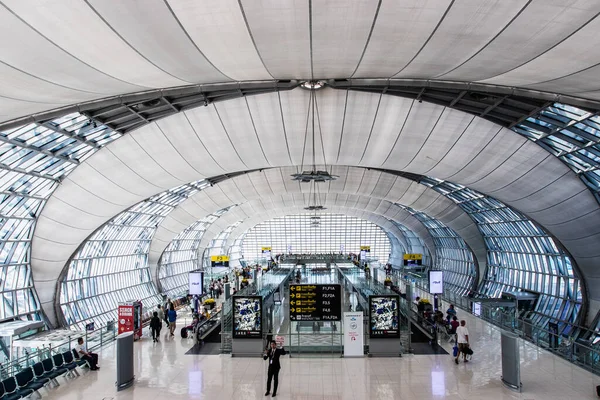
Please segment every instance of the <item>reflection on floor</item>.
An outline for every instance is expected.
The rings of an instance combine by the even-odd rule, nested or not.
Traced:
[[[197,344],[191,347],[185,354],[188,355],[220,355],[220,347],[221,347],[220,343],[214,343],[206,342],[203,344]]]
[[[411,346],[413,350],[413,355],[419,355],[434,354],[445,355],[450,354],[443,347],[439,346],[433,347],[427,343],[412,343]]]
[[[595,385],[600,384],[600,378],[593,375],[529,344],[521,344],[521,375],[524,393],[516,393],[503,387],[501,381],[500,332],[495,328],[470,316],[458,315],[466,320],[475,354],[471,363],[455,365],[450,355],[406,355],[401,358],[348,358],[330,357],[316,358],[282,357],[282,370],[280,376],[280,388],[277,398],[284,399],[360,400],[373,399],[427,400],[432,399],[475,400],[518,399],[525,400],[595,400]],[[135,344],[136,383],[133,387],[121,392],[115,390],[116,371],[114,358],[115,346],[108,346],[101,351],[101,371],[83,371],[81,377],[66,381],[62,377],[60,388],[41,391],[44,399],[76,400],[127,399],[151,400],[218,399],[247,400],[264,398],[267,364],[260,358],[235,358],[225,355],[184,355],[193,345],[192,339],[167,338],[163,335],[159,344],[146,337]],[[451,352],[452,344],[444,343],[444,348]]]

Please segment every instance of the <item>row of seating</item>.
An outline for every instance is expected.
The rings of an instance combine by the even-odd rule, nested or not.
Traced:
[[[79,358],[76,350],[71,350],[61,354],[57,354],[20,371],[12,377],[10,377],[0,382],[0,400],[14,400],[23,398],[36,393],[41,397],[38,390],[51,383],[59,387],[57,377],[75,374],[79,377],[78,366],[89,366],[85,360]]]

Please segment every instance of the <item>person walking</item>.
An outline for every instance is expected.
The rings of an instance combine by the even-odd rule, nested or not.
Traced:
[[[160,331],[162,327],[162,321],[159,317],[158,312],[154,311],[152,319],[151,317],[150,326],[151,330],[153,339],[154,342],[158,342],[158,339],[160,335]]]
[[[165,316],[164,309],[163,311],[163,307],[160,303],[157,307],[157,311],[158,317],[160,320],[162,325],[162,321],[166,321]],[[167,325],[168,327],[168,323],[167,321]]]
[[[174,333],[176,326],[177,313],[176,312],[173,305],[171,304],[170,308],[167,314],[167,318],[169,323],[170,335],[174,337]]]
[[[89,366],[90,366],[90,370],[98,370],[101,368],[97,365],[98,361],[98,354],[88,351],[86,346],[85,346],[83,337],[79,337],[77,341],[77,345],[75,349],[80,358],[88,362]]]
[[[458,348],[458,352],[454,362],[459,365],[459,358],[461,353],[463,354],[463,358],[464,362],[469,362],[466,358],[467,354],[466,351],[469,347],[469,333],[466,327],[466,321],[461,319],[460,325],[456,330]]]
[[[263,360],[269,360],[268,368],[267,389],[265,396],[268,396],[270,393],[272,380],[274,382],[272,397],[276,397],[278,386],[278,375],[281,368],[280,361],[280,356],[287,354],[287,353],[283,347],[278,349],[276,341],[272,340],[270,343],[270,348],[266,350],[263,354]]]

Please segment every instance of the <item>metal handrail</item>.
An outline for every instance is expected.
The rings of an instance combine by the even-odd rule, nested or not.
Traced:
[[[101,347],[115,340],[117,335],[116,325],[110,322],[100,328],[93,331],[86,331],[83,333],[73,331],[64,342],[54,345],[38,347],[34,352],[26,352],[26,355],[0,365],[0,378],[3,379],[13,376],[20,371],[54,355],[70,351],[75,345],[79,337],[83,337],[87,346],[90,351]]]
[[[530,322],[523,318],[519,318],[513,313],[502,312],[499,308],[481,304],[480,309],[480,315],[475,315],[483,320],[501,328],[513,332],[523,339],[558,356],[595,374],[600,375],[600,351],[589,345],[577,342],[573,337],[557,334],[543,327]],[[460,297],[453,293],[446,293],[439,299],[446,303],[452,304],[474,315],[472,309],[473,303],[477,303],[477,298]],[[415,282],[415,286],[421,290],[423,296],[434,297],[423,288]],[[407,284],[411,282],[403,281]]]

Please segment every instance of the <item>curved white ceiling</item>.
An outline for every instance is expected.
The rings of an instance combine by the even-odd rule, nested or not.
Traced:
[[[329,183],[319,184],[321,203],[341,205],[359,210],[366,210],[399,221],[407,221],[406,226],[416,232],[422,232],[422,224],[407,212],[391,203],[402,204],[421,211],[443,222],[458,233],[470,246],[478,260],[482,273],[486,265],[486,248],[478,228],[469,216],[452,201],[431,189],[408,179],[377,171],[351,167],[334,167],[332,172],[341,177],[337,180]],[[227,221],[226,226],[236,221],[259,215],[264,219],[272,219],[270,209],[292,206],[305,207],[312,201],[310,194],[310,185],[290,180],[289,175],[294,172],[294,168],[287,167],[254,172],[234,177],[197,193],[181,203],[163,220],[157,229],[151,244],[149,254],[149,265],[156,265],[166,246],[182,231],[194,222],[216,211],[235,204],[239,205],[224,215],[211,226],[212,234],[204,234],[203,239],[210,240],[223,229],[223,221]],[[428,234],[421,237],[430,245],[430,251],[434,253],[433,239]],[[255,209],[250,201],[257,201],[261,208]]]
[[[391,96],[323,89],[317,94],[325,157],[328,164],[365,166],[422,174],[458,183],[492,196],[523,213],[543,226],[560,241],[573,256],[589,282],[590,294],[600,295],[600,285],[593,284],[600,274],[596,267],[600,261],[600,210],[594,197],[570,169],[539,146],[506,129],[478,117],[444,107]],[[297,90],[253,96],[189,110],[144,126],[103,148],[79,166],[67,177],[49,200],[38,220],[32,246],[32,268],[36,285],[51,284],[80,243],[114,215],[159,192],[197,179],[239,171],[277,166],[292,166],[301,164],[308,102],[308,91]],[[363,180],[359,177],[347,178],[342,174],[336,185],[377,187],[377,181]],[[323,164],[323,157],[319,154],[317,164]]]
[[[223,0],[216,2],[188,0],[155,0],[133,1],[93,0],[74,2],[59,0],[39,0],[34,7],[22,0],[3,0],[0,9],[0,122],[63,106],[121,94],[180,85],[250,80],[332,78],[436,79],[487,83],[520,87],[600,99],[600,55],[599,49],[600,5],[597,1],[491,0],[374,1],[368,0],[314,2],[291,0]]]

